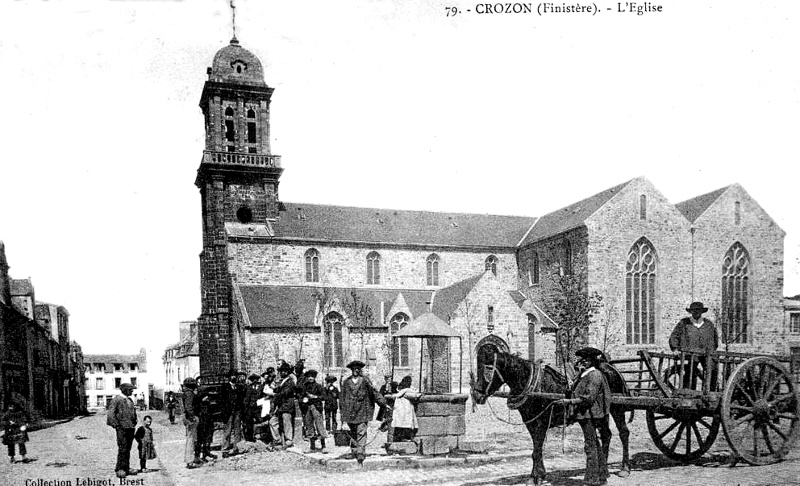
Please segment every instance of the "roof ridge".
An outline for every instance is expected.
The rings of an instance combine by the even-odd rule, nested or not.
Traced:
[[[531,219],[539,219],[535,216],[505,214],[479,213],[458,212],[410,209],[386,208],[380,208],[361,206],[327,204],[311,203],[289,202],[282,202],[286,207],[287,205],[302,206],[327,207],[349,209],[372,210],[380,212],[395,212],[441,214],[473,216],[504,217]]]

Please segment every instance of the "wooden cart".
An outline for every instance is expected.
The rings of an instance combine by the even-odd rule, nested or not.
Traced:
[[[657,448],[669,458],[684,461],[696,460],[711,448],[721,427],[731,449],[738,459],[757,465],[771,464],[784,457],[800,436],[800,397],[797,381],[799,367],[797,361],[774,356],[726,352],[716,352],[709,354],[642,352],[635,357],[609,361],[622,375],[630,390],[630,396],[612,394],[612,404],[645,411],[649,433]]]

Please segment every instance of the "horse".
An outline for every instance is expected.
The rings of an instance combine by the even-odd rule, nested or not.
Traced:
[[[533,442],[531,480],[534,485],[544,484],[546,473],[542,453],[546,434],[549,428],[567,423],[569,418],[564,416],[566,407],[556,404],[556,394],[565,395],[569,392],[568,379],[555,369],[540,362],[535,363],[501,350],[495,346],[488,343],[479,348],[477,353],[478,377],[471,376],[471,396],[474,403],[482,404],[505,383],[509,386],[508,407],[518,410]],[[625,421],[626,408],[612,404],[611,411],[622,445],[623,453],[621,472],[617,473],[619,477],[627,477],[630,473],[629,444],[629,430]],[[603,362],[599,368],[606,378],[611,392],[625,395],[629,394],[625,381],[619,372],[610,364]],[[553,397],[527,395],[530,392],[554,394]]]

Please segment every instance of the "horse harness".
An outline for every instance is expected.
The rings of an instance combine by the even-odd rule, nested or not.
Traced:
[[[507,399],[507,407],[512,410],[518,409],[524,405],[529,397],[536,392],[540,384],[545,365],[543,360],[539,359],[534,363],[530,363],[530,371],[528,380],[525,386],[518,395],[509,395]],[[494,356],[494,361],[492,365],[484,365],[484,378],[487,382],[487,391],[494,379],[495,375],[498,375],[503,383],[508,383],[497,368],[497,352]]]

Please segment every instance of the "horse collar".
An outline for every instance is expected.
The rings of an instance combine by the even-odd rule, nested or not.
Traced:
[[[517,395],[509,395],[507,399],[507,407],[512,410],[520,408],[527,400],[538,389],[543,372],[544,364],[542,359],[536,361],[536,363],[530,363],[530,371],[528,380],[522,391]]]

